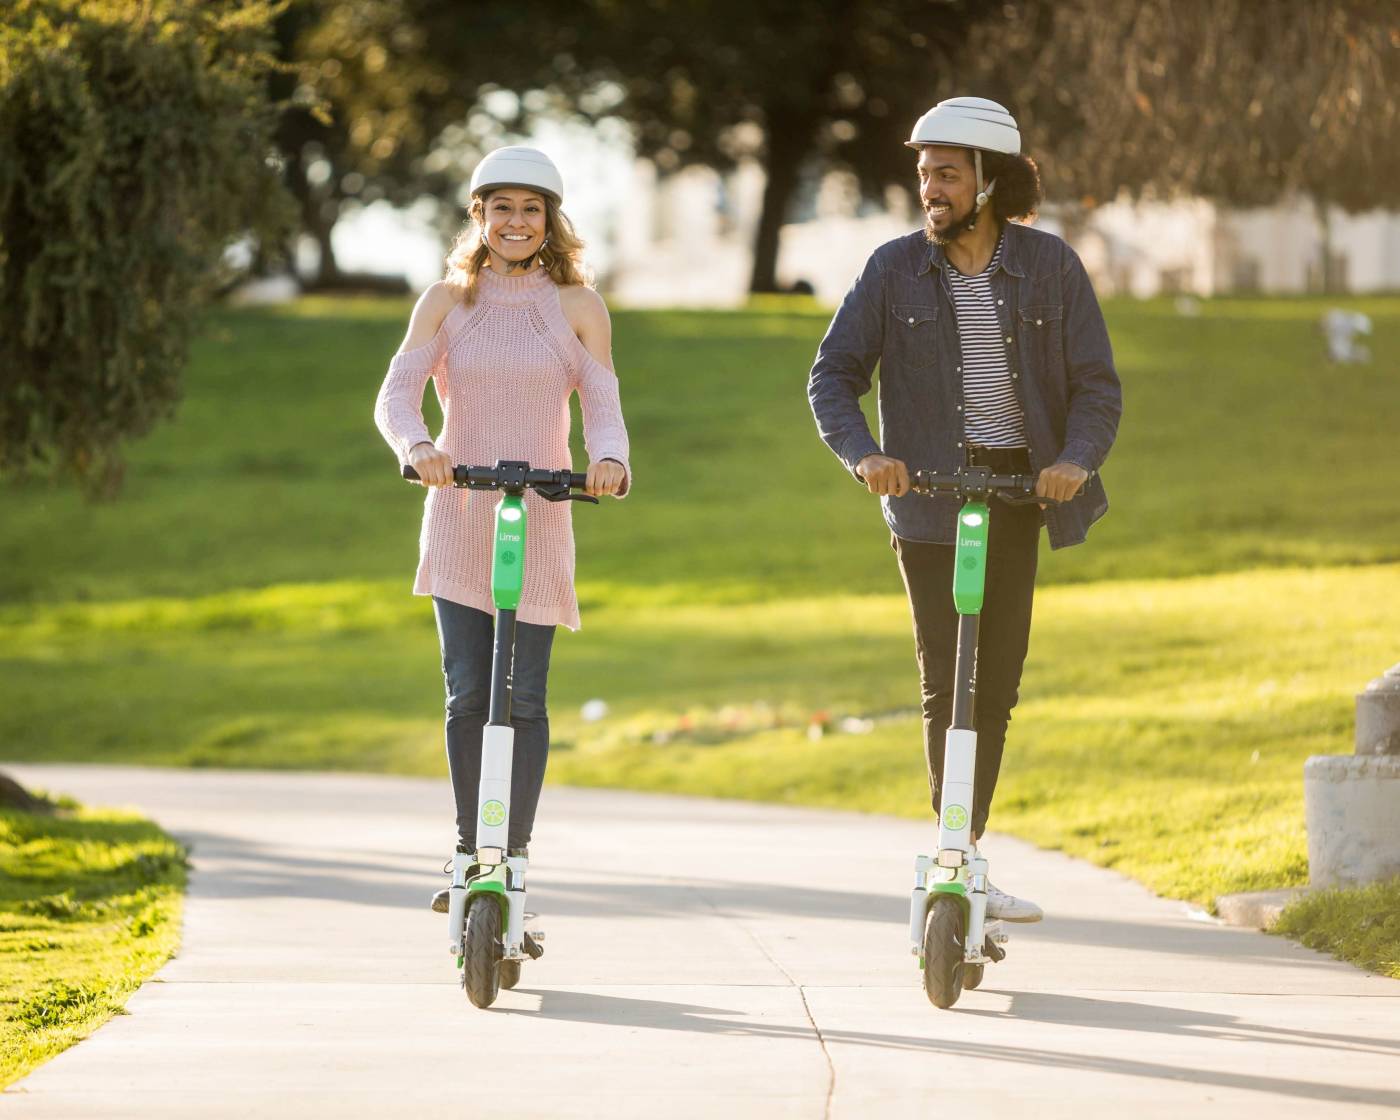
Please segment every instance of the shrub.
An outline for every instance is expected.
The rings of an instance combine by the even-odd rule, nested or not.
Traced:
[[[112,493],[120,481],[120,445],[171,414],[178,398],[180,376],[201,301],[215,280],[224,250],[240,233],[280,229],[288,215],[270,139],[276,113],[265,92],[272,67],[270,27],[279,5],[231,0],[14,0],[0,29],[0,471],[19,474],[42,463],[80,475],[90,493]]]

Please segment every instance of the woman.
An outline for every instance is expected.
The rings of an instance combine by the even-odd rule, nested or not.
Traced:
[[[584,416],[588,494],[622,497],[629,487],[628,445],[611,358],[611,326],[604,300],[587,285],[580,240],[562,211],[562,177],[545,153],[526,147],[506,147],[488,154],[472,176],[470,222],[447,258],[448,276],[425,291],[413,311],[407,335],[391,363],[376,404],[376,425],[404,463],[412,464],[428,489],[414,593],[433,596],[447,693],[446,746],[456,804],[459,851],[473,853],[483,728],[488,709],[494,618],[490,582],[494,498],[451,486],[453,464],[493,465],[499,460],[523,460],[547,470],[569,466],[569,394],[578,391]],[[509,842],[512,855],[523,855],[531,835],[548,753],[547,674],[555,626],[579,627],[570,503],[548,503],[526,492],[531,553],[517,615],[511,713],[515,733]],[[431,376],[445,417],[438,439],[433,442],[422,418],[422,396]],[[433,910],[447,911],[446,889],[433,898]]]

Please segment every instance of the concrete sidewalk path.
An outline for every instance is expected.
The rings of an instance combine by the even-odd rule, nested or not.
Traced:
[[[457,984],[442,919],[426,908],[449,848],[452,812],[447,782],[375,776],[8,766],[21,781],[102,805],[135,805],[194,847],[182,950],[119,1016],[3,1094],[2,1118],[436,1117],[859,1118],[934,1115],[1024,1117],[1366,1117],[1400,1112],[1400,986],[1272,937],[1202,921],[1121,876],[999,836],[985,843],[998,884],[1038,900],[1051,917],[1013,930],[1008,957],[950,1011],[936,1011],[926,1000],[905,936],[913,855],[931,845],[930,826],[906,820],[741,803],[547,788],[533,845],[531,904],[548,933],[547,953],[491,1011],[474,1010]]]

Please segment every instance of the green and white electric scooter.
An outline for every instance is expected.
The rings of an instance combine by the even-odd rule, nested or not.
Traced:
[[[913,491],[923,494],[951,493],[965,501],[958,516],[953,585],[954,605],[959,616],[952,722],[946,734],[939,816],[939,843],[936,857],[917,855],[910,911],[910,935],[929,999],[937,1008],[950,1008],[965,989],[974,989],[982,983],[985,965],[1004,959],[1008,937],[1000,920],[986,920],[988,861],[976,851],[971,836],[976,748],[974,708],[979,617],[983,605],[992,495],[1012,504],[1053,501],[1036,497],[1034,475],[995,475],[986,467],[965,467],[949,475],[918,470],[911,481]]]
[[[501,460],[493,467],[455,466],[454,486],[477,490],[498,490],[504,493],[495,510],[495,532],[491,584],[496,613],[488,722],[484,729],[478,803],[477,848],[474,854],[459,844],[454,852],[448,915],[451,954],[456,958],[463,987],[474,1006],[489,1007],[503,988],[512,989],[519,981],[523,961],[542,956],[543,932],[525,929],[527,855],[510,853],[508,841],[514,730],[510,723],[511,685],[516,617],[523,584],[527,517],[522,495],[529,488],[547,501],[582,501],[598,504],[593,496],[570,492],[585,487],[587,475],[566,470],[533,470],[528,462]],[[404,479],[418,480],[417,472],[407,464],[402,471]]]

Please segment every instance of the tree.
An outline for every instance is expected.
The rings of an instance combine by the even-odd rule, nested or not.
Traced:
[[[565,110],[591,120],[617,116],[630,125],[639,152],[667,172],[694,164],[726,170],[745,157],[758,160],[767,175],[750,284],[755,291],[774,288],[778,235],[804,178],[838,166],[855,172],[866,195],[879,199],[892,184],[913,191],[911,161],[903,143],[916,118],[938,99],[963,92],[995,97],[1011,106],[1023,125],[1027,149],[1043,157],[1050,197],[1092,203],[1129,193],[1195,193],[1238,204],[1268,201],[1293,188],[1352,207],[1384,203],[1399,147],[1394,143],[1395,40],[1382,7],[1363,0],[1189,0],[884,0],[880,4],[827,0],[537,0],[533,5],[451,5],[432,0],[303,0],[279,22],[279,37],[296,70],[277,89],[294,104],[278,135],[305,228],[323,245],[324,279],[334,281],[330,227],[345,206],[382,197],[402,205],[424,195],[452,202],[483,150],[527,128],[532,114]],[[1361,174],[1347,178],[1331,169],[1355,158]],[[490,95],[500,89],[519,94],[498,104]]]
[[[255,0],[186,4],[174,0],[18,0],[0,31],[0,469],[14,473],[47,461],[78,473],[91,493],[112,493],[120,481],[119,446],[172,412],[196,314],[230,240],[252,228],[270,229],[284,218],[270,139],[274,110],[264,96],[273,5]]]
[[[1294,191],[1352,211],[1397,204],[1400,167],[1400,111],[1392,92],[1400,86],[1400,34],[1387,7],[1361,0],[1061,0],[1057,3],[1006,3],[999,24],[977,29],[970,54],[983,61],[980,75],[1016,107],[1028,149],[1045,157],[1047,187],[1054,196],[1099,203],[1125,191],[1134,196],[1199,196],[1238,206],[1262,205]]]
[[[529,113],[517,98],[510,112],[486,113],[481,100],[497,89],[527,90],[546,84],[552,72],[537,31],[552,21],[537,8],[508,4],[458,6],[431,0],[302,0],[283,11],[276,24],[278,55],[286,65],[271,75],[271,97],[287,104],[275,136],[285,162],[285,183],[297,202],[300,229],[317,241],[320,263],[314,287],[333,287],[342,282],[330,239],[333,226],[349,208],[382,200],[402,207],[426,197],[451,205],[477,159],[511,132],[525,128]],[[560,4],[557,16],[566,25],[575,17]]]
[[[1400,38],[1388,7],[1365,0],[1019,0],[993,5],[961,0],[892,0],[882,4],[660,0],[590,0],[580,18],[561,22],[546,52],[558,69],[552,84],[581,106],[602,87],[617,90],[616,104],[601,109],[632,123],[640,151],[666,170],[694,163],[725,168],[746,154],[758,157],[767,176],[751,288],[773,289],[778,233],[803,171],[845,166],[856,173],[866,194],[877,198],[890,185],[914,186],[903,141],[917,116],[942,97],[967,92],[1003,100],[1020,118],[1027,150],[1045,155],[1047,193],[1058,200],[1104,201],[1119,194],[1198,195],[1237,205],[1266,204],[1293,190],[1353,210],[1396,203]]]
[[[755,242],[751,291],[774,291],[778,238],[804,171],[837,165],[852,168],[869,194],[878,195],[889,183],[912,183],[912,166],[903,144],[915,119],[949,89],[960,52],[973,28],[993,10],[966,0],[888,0],[877,5],[844,0],[712,0],[649,0],[645,3],[593,0],[571,6],[577,15],[551,30],[546,52],[554,72],[548,83],[587,116],[617,116],[631,123],[639,152],[667,171],[694,164],[725,169],[747,156],[759,160],[767,179]]]

